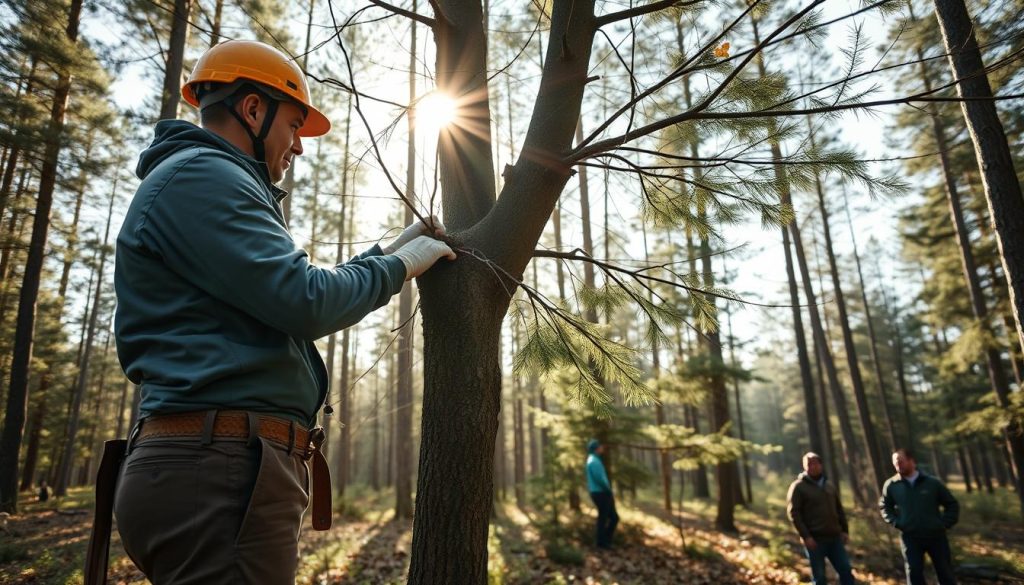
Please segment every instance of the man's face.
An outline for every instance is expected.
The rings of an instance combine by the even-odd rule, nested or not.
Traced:
[[[282,181],[288,168],[293,164],[293,157],[301,155],[303,150],[298,132],[304,123],[305,117],[301,109],[298,105],[288,102],[280,102],[278,109],[270,130],[264,141],[265,155],[271,181],[276,184]]]
[[[904,477],[910,477],[916,470],[916,461],[901,453],[893,453],[892,458],[893,466],[900,475]]]
[[[820,459],[816,457],[811,457],[804,460],[804,469],[808,476],[817,479],[822,475],[823,469],[822,463]]]
[[[594,451],[596,455],[602,456],[604,455],[606,450],[605,445],[601,444]]]

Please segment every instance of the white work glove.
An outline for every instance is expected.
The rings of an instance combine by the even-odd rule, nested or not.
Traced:
[[[406,268],[406,281],[417,277],[433,266],[436,261],[443,257],[453,260],[457,257],[455,252],[445,243],[427,236],[419,236],[393,253],[393,255],[401,259]]]
[[[392,254],[420,236],[436,236],[445,235],[445,228],[443,224],[436,216],[432,215],[425,224],[423,221],[418,220],[406,227],[400,235],[391,243],[382,250],[386,254]],[[427,223],[431,224],[436,228],[432,231]]]

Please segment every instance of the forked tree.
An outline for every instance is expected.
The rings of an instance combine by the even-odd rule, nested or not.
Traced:
[[[882,0],[826,23],[818,12],[824,0],[813,0],[788,9],[754,0],[724,9],[716,22],[693,18],[689,53],[645,63],[645,78],[639,75],[638,30],[651,31],[659,15],[703,9],[704,0],[659,0],[628,8],[587,0],[556,0],[542,4],[535,35],[546,34],[541,80],[517,160],[503,171],[500,191],[496,190],[488,83],[499,74],[488,68],[486,15],[480,0],[431,0],[429,16],[378,0],[337,25],[340,29],[376,18],[366,10],[385,11],[418,21],[432,31],[436,53],[434,73],[437,89],[457,99],[457,120],[440,132],[438,148],[441,211],[457,261],[441,262],[419,279],[424,345],[424,397],[410,583],[485,583],[487,579],[487,540],[501,391],[500,331],[512,303],[527,305],[531,321],[518,363],[558,364],[577,369],[580,396],[608,396],[594,386],[613,380],[636,400],[651,397],[638,381],[630,350],[602,338],[591,322],[546,297],[523,280],[526,268],[535,257],[591,264],[655,325],[679,317],[646,294],[654,282],[689,289],[697,325],[713,328],[714,310],[706,295],[730,296],[727,290],[702,290],[699,276],[663,277],[670,267],[625,267],[578,252],[536,250],[537,244],[569,180],[583,164],[631,173],[639,183],[645,219],[659,225],[684,225],[700,232],[746,213],[758,214],[766,225],[781,228],[792,220],[791,210],[780,201],[781,184],[773,170],[785,165],[788,179],[808,185],[814,172],[836,172],[874,186],[878,183],[851,153],[826,152],[795,139],[792,153],[771,157],[767,144],[796,137],[804,115],[952,98],[950,86],[873,101],[853,92],[854,82],[880,72],[849,67],[843,79],[792,92],[781,75],[762,75],[752,63],[767,50],[800,43],[857,14],[897,9],[896,0]],[[630,83],[621,101],[580,140],[574,138],[594,64],[591,59],[596,44],[608,42]],[[657,152],[657,139],[667,128],[681,136],[722,137],[703,148],[699,157]],[[759,40],[733,53],[726,42],[743,38],[754,17],[764,23]],[[690,106],[684,106],[677,90],[685,79],[701,80]],[[405,197],[406,190],[388,174],[395,191],[422,219],[429,216]],[[348,81],[324,80],[355,91],[357,109],[364,98],[351,75]],[[663,73],[653,80],[648,73],[659,66]]]

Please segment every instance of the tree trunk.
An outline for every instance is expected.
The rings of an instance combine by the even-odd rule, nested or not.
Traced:
[[[817,399],[820,406],[822,426],[827,461],[830,477],[838,491],[840,487],[841,476],[839,471],[838,458],[838,452],[835,446],[831,424],[824,372],[824,367],[818,347],[815,345],[814,349]],[[855,479],[850,479],[856,493],[857,489]]]
[[[739,381],[737,376],[733,375],[732,379],[738,432],[741,440],[746,441]],[[746,490],[745,497],[739,500],[748,504],[753,503],[751,481],[751,472],[748,453],[745,448],[742,456],[743,468],[743,482]],[[727,301],[726,308],[730,357],[730,365],[735,370],[739,368],[735,353],[735,341],[732,332],[731,310]]]
[[[174,7],[171,19],[170,39],[167,52],[159,119],[174,119],[178,117],[178,113],[181,94],[181,82],[184,58],[184,53],[189,34],[189,28],[188,21],[191,10],[192,0],[174,0]]]
[[[48,388],[48,378],[46,386],[40,381],[38,393],[41,398],[33,414],[28,436],[28,440],[22,472],[22,477],[19,491],[26,491],[32,488],[38,460],[38,454],[43,426],[47,410],[46,392]]]
[[[595,27],[592,1],[553,3],[551,10],[551,30],[560,32],[561,42],[548,44],[548,53],[523,150],[504,185],[501,197],[495,201],[483,22],[480,4],[466,0],[441,0],[435,4],[436,76],[439,89],[464,99],[459,123],[442,130],[439,142],[439,162],[444,216],[460,257],[455,262],[441,261],[419,279],[424,335],[424,391],[420,459],[409,584],[447,583],[486,584],[488,519],[492,506],[493,456],[501,393],[499,346],[501,324],[518,281],[531,258],[544,227],[571,173],[558,162],[560,154],[569,150],[579,113]]]
[[[0,511],[17,513],[18,461],[25,422],[28,399],[28,382],[35,325],[35,315],[49,225],[64,125],[65,113],[72,80],[70,71],[60,71],[55,89],[41,172],[30,245],[20,294],[4,426],[0,440]],[[83,0],[71,0],[66,36],[71,45],[76,44]]]
[[[957,439],[957,459],[965,485],[968,494],[972,493],[973,489],[971,478],[971,475],[967,459],[965,455],[963,447],[958,437]]]
[[[1006,150],[1006,140],[993,108],[990,114],[973,102],[963,102],[964,115],[974,143],[983,177],[990,216],[995,226],[996,238],[999,245],[1008,287],[1020,337],[1020,317],[1017,303],[1024,301],[1024,295],[1014,288],[1021,286],[1024,276],[1007,271],[1007,250],[1011,262],[1024,263],[1024,250],[1019,250],[1017,241],[1024,235],[1024,224],[1013,228],[1011,222],[1024,221],[1024,208],[1017,179],[1013,177],[1018,205],[1015,218],[1006,218],[1005,213],[1013,213],[1012,192],[1004,183],[1002,166],[1007,165],[1012,176],[1013,168],[1008,152],[1001,153],[997,143],[1001,139]],[[979,326],[986,330],[991,330],[987,308],[978,280],[977,270],[963,215],[957,184],[949,159],[945,125],[936,108],[932,105],[928,110],[932,120],[932,128],[942,168],[950,210],[961,254],[961,261],[975,319]],[[955,76],[962,79],[981,71],[981,61],[966,7],[959,0],[936,0],[935,8]],[[1001,407],[1009,408],[1008,382],[996,349],[989,346],[986,350],[986,363],[990,382]],[[1012,425],[1003,431],[1018,479],[1016,487],[1024,515],[1024,487],[1019,480],[1024,469],[1024,441],[1018,425]],[[962,81],[957,87],[961,97],[992,97],[987,78],[982,72],[976,79]],[[919,69],[926,90],[930,90],[932,82],[923,63]],[[1009,250],[1004,249],[1003,236],[1008,236]],[[1014,236],[1005,232],[1006,228],[1018,229]]]
[[[965,119],[973,143],[1006,279],[1020,343],[1024,346],[1024,219],[1024,200],[1007,140],[992,97],[992,92],[977,43],[972,22],[963,0],[934,0],[935,11],[942,33],[944,43],[953,73],[958,80],[957,89]],[[1024,455],[1019,452],[1024,443],[1018,440],[1014,457],[1019,473],[1024,463]],[[1024,511],[1024,491],[1019,484],[1018,489]],[[1005,408],[1004,397],[1000,397],[1001,405]]]
[[[888,394],[876,337],[864,278],[853,224],[844,188],[842,192],[845,210],[850,229],[851,238],[861,297],[864,310],[870,351],[874,373],[877,381],[882,409],[886,422],[886,426],[889,443],[888,450],[894,450],[898,446],[896,430],[888,399]],[[823,213],[823,221],[827,223],[824,213],[825,206],[823,194],[819,191],[819,205]]]
[[[209,47],[211,48],[220,42],[221,34],[222,17],[224,0],[215,0],[214,15],[211,25]],[[311,0],[311,9],[312,7],[313,0]]]
[[[113,205],[115,199],[118,181],[115,173],[112,189],[104,238],[100,250],[99,266],[97,270],[96,289],[93,299],[93,304],[89,320],[88,329],[78,376],[78,382],[74,395],[72,407],[67,426],[65,448],[60,469],[54,491],[55,496],[64,496],[69,485],[71,464],[78,430],[81,404],[84,398],[88,384],[90,366],[97,321],[103,295],[104,275]]]
[[[413,450],[412,439],[413,379],[413,351],[414,327],[411,321],[413,314],[413,298],[412,283],[407,281],[400,294],[399,305],[398,371],[396,406],[396,488],[395,517],[408,519],[413,517],[412,494],[412,470]],[[416,112],[414,108],[408,111],[408,133],[406,181],[406,197],[411,201],[415,201],[416,165]],[[412,104],[416,100],[417,40],[417,23],[411,20],[411,49],[409,57],[409,100]],[[413,222],[415,218],[410,208],[406,206],[404,216],[405,226]],[[417,1],[413,0],[412,11],[417,10]]]
[[[20,130],[12,139],[12,143],[0,182],[0,219],[2,219],[6,210],[21,150],[19,144]],[[16,100],[19,105],[17,114],[19,119],[24,119],[26,115],[24,108],[33,92],[37,60],[33,55],[31,62],[29,72],[24,87],[24,94],[20,93],[23,87],[19,84]]]
[[[705,349],[710,358],[712,374],[710,378],[711,418],[712,432],[721,432],[727,428],[731,420],[728,401],[728,394],[723,373],[724,363],[719,329],[705,334]],[[717,530],[728,532],[737,532],[734,517],[736,487],[738,486],[737,467],[733,460],[716,464],[716,482],[718,502],[715,523]],[[714,288],[714,279],[712,270],[710,243],[706,237],[702,237],[700,251],[702,264],[703,284],[705,288]],[[707,300],[712,306],[716,303],[714,297],[708,296]],[[702,208],[698,213],[704,215]]]
[[[875,426],[871,417],[852,333],[850,326],[836,260],[830,234],[828,213],[824,203],[824,195],[819,176],[815,180],[819,206],[822,220],[825,245],[835,297],[834,301],[837,309],[852,386],[858,415],[866,441],[869,458],[875,481],[876,488],[880,489],[888,475],[882,462],[882,453],[878,445]]]
[[[804,286],[812,330],[821,361],[824,368],[840,425],[844,448],[844,455],[850,466],[850,481],[855,496],[862,502],[866,502],[865,497],[857,484],[857,480],[860,475],[861,460],[849,414],[850,410],[847,405],[846,400],[823,328],[801,240],[799,228],[795,220],[790,223],[789,228],[793,237],[798,262]],[[873,460],[877,460],[877,450],[868,454]],[[787,190],[783,199],[785,203],[790,204]],[[878,469],[877,465],[872,464],[872,469]],[[881,485],[876,485],[876,491]]]

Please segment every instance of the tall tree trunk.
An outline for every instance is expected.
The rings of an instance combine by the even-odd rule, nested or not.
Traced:
[[[0,511],[17,513],[18,462],[25,422],[28,399],[28,382],[35,326],[35,315],[49,225],[64,125],[65,113],[72,80],[70,71],[64,70],[59,73],[54,93],[41,172],[30,245],[21,288],[4,424],[0,442]],[[77,44],[80,17],[83,0],[71,0],[66,36],[71,45]]]
[[[957,459],[965,485],[968,494],[972,493],[973,489],[970,470],[964,449],[959,438],[957,438],[956,447],[957,455]]]
[[[21,151],[18,139],[21,135],[20,128],[13,137],[12,143],[0,182],[0,219],[2,219],[6,210]],[[25,82],[23,95],[21,83],[19,84],[16,99],[18,104],[17,115],[19,120],[24,120],[27,114],[24,109],[30,98],[33,94],[37,61],[36,57],[32,56],[28,75]]]
[[[727,428],[731,421],[728,400],[728,394],[723,373],[724,363],[719,329],[705,334],[705,351],[709,354],[712,374],[710,376],[711,422],[713,432],[721,432]],[[737,468],[734,461],[720,462],[716,465],[716,483],[718,500],[715,524],[718,531],[737,532],[734,517],[736,487],[738,483]],[[700,255],[702,264],[703,286],[709,289],[715,287],[711,261],[712,254],[708,237],[701,237]],[[714,306],[716,300],[709,295],[705,301]],[[701,208],[698,212],[702,217],[705,213]]]
[[[307,67],[311,44],[311,33],[314,17],[315,0],[310,0],[307,18],[307,23],[304,49],[300,59],[300,66],[304,71]],[[297,161],[293,161],[293,164],[289,166],[282,182],[282,188],[286,191],[290,193],[294,190]],[[291,208],[294,195],[285,198],[283,201],[283,210],[286,225],[290,223],[291,215]],[[320,145],[323,141],[318,142],[318,151]]]
[[[949,148],[944,124],[936,109],[932,107],[929,111],[932,118],[933,133],[939,152],[940,162],[944,176],[950,215],[954,226],[961,257],[961,265],[967,285],[972,311],[977,325],[986,331],[991,331],[991,322],[986,301],[982,292],[975,259],[963,213],[957,182],[953,174],[950,160],[947,153]],[[998,351],[995,347],[989,346],[985,349],[986,365],[990,383],[995,392],[1000,406],[1004,408],[1009,408],[1009,384]],[[1012,425],[1003,431],[1017,471],[1024,469],[1024,440],[1019,431],[1018,425]],[[1018,482],[1017,488],[1024,514],[1024,495]],[[926,72],[922,70],[922,76],[927,88],[931,86]]]
[[[966,123],[973,143],[1006,279],[1020,343],[1024,346],[1024,217],[1024,200],[1007,140],[992,97],[992,92],[977,43],[971,19],[964,0],[934,0],[935,12],[953,73],[958,80],[957,89]],[[1024,445],[1024,441],[1017,441],[1014,457],[1019,473],[1024,463],[1024,456],[1018,449]],[[1024,491],[1019,484],[1018,489],[1024,513]],[[1005,396],[1000,396],[1000,404],[1006,408]]]
[[[709,498],[710,494],[709,483],[707,477],[707,470],[705,465],[699,464],[692,472],[694,487],[694,496],[697,498]],[[686,232],[688,261],[691,274],[697,274],[696,263],[696,258],[698,254],[693,242],[692,231],[687,227]],[[695,405],[688,405],[686,410],[687,420],[687,426],[692,427],[697,434],[701,433],[700,418],[697,413],[697,409]]]
[[[736,410],[736,418],[739,437],[742,441],[746,441],[746,437],[744,423],[739,381],[738,377],[735,373],[732,377],[734,398]],[[746,491],[745,496],[741,501],[749,504],[753,502],[751,482],[751,472],[748,453],[745,448],[742,456],[743,470],[743,480]],[[735,353],[735,340],[733,336],[731,315],[732,311],[728,302],[726,302],[726,311],[728,328],[727,332],[730,357],[730,366],[736,371],[739,367]],[[727,272],[723,260],[723,272]]]
[[[880,399],[885,419],[890,451],[898,446],[896,429],[889,403],[887,389],[880,356],[865,283],[853,224],[844,188],[842,192],[845,209],[850,230],[862,304],[864,309],[870,351],[873,368],[878,386]],[[819,190],[819,205],[821,209],[825,210],[823,194]]]
[[[65,448],[56,486],[54,492],[56,496],[64,496],[69,485],[71,465],[78,429],[81,404],[84,398],[88,384],[92,352],[96,331],[96,326],[103,296],[104,274],[112,215],[113,204],[115,200],[118,182],[116,173],[113,182],[104,237],[100,249],[95,291],[80,368],[71,411],[67,426]]]
[[[398,372],[396,415],[396,466],[395,517],[408,519],[413,517],[412,494],[412,472],[413,450],[412,440],[413,378],[413,343],[415,330],[411,320],[413,315],[413,294],[411,282],[406,282],[400,294],[399,303]],[[408,112],[408,140],[406,166],[406,197],[411,201],[416,201],[415,185],[416,181],[416,110],[411,108]],[[409,102],[413,103],[416,99],[417,43],[417,23],[411,20],[411,48],[409,56]],[[403,212],[405,225],[412,223],[415,218],[408,205]],[[412,11],[417,10],[417,1],[413,0]]]
[[[184,52],[188,41],[189,31],[188,21],[190,14],[193,0],[174,0],[174,7],[171,19],[170,39],[167,52],[159,119],[176,119],[178,115],[180,100],[181,82],[184,59]]]
[[[876,488],[880,489],[883,483],[888,477],[882,459],[882,452],[879,447],[874,423],[871,417],[852,333],[850,326],[829,228],[829,216],[824,203],[824,194],[820,179],[816,175],[815,180],[819,209],[822,219],[825,249],[827,255],[835,297],[834,301],[837,309],[852,386],[858,415],[866,441],[869,458],[874,477]]]
[[[33,414],[28,435],[28,440],[22,472],[22,477],[19,491],[27,491],[32,487],[38,461],[38,454],[43,426],[47,410],[46,392],[48,388],[43,386],[43,380],[41,380],[38,392],[40,399]]]
[[[220,42],[221,38],[221,34],[222,19],[224,0],[215,0],[214,15],[211,25],[209,47],[211,48]]]
[[[663,507],[667,512],[672,513],[671,475],[672,471],[670,456],[668,450],[658,450],[658,466],[662,485]],[[652,353],[652,376],[656,384],[661,375],[659,339],[655,338],[653,342]],[[655,421],[659,427],[667,423],[664,406],[659,395],[655,403]],[[649,250],[646,227],[642,224],[645,263],[650,264]],[[653,291],[648,289],[648,301],[653,303]]]
[[[822,428],[824,436],[824,444],[830,477],[838,491],[840,487],[841,475],[839,471],[838,452],[835,446],[831,424],[831,420],[827,395],[823,361],[819,349],[816,344],[814,348],[817,399],[820,407]],[[855,483],[855,480],[851,479],[851,484]],[[851,464],[851,473],[853,472]]]
[[[790,244],[790,237],[787,229],[782,227],[782,238],[786,270],[789,286],[790,300],[804,402],[809,446],[810,451],[820,453],[823,448],[821,430],[818,424],[819,418],[818,407],[814,392],[814,387],[799,298],[799,286],[795,274]],[[776,163],[774,170],[776,178],[782,187],[788,190],[788,180],[785,169],[782,165]],[[771,141],[773,160],[781,160],[781,153],[778,149],[777,141]],[[767,74],[763,61],[759,56],[758,61],[759,73],[763,78]],[[754,23],[755,39],[758,39],[756,19]],[[677,26],[677,37],[681,35]]]
[[[499,343],[502,322],[518,279],[528,264],[545,225],[569,177],[569,170],[555,161],[571,147],[574,127],[579,115],[595,26],[592,1],[554,3],[551,8],[551,30],[560,32],[561,43],[548,43],[548,53],[523,151],[503,187],[502,198],[495,200],[483,22],[480,3],[463,0],[439,0],[435,5],[436,74],[438,89],[463,98],[462,123],[441,130],[439,160],[444,215],[461,258],[453,262],[441,261],[419,279],[424,335],[424,391],[420,458],[409,583],[486,583],[488,518],[492,507],[493,454],[501,394]],[[514,278],[496,276],[498,266]]]

